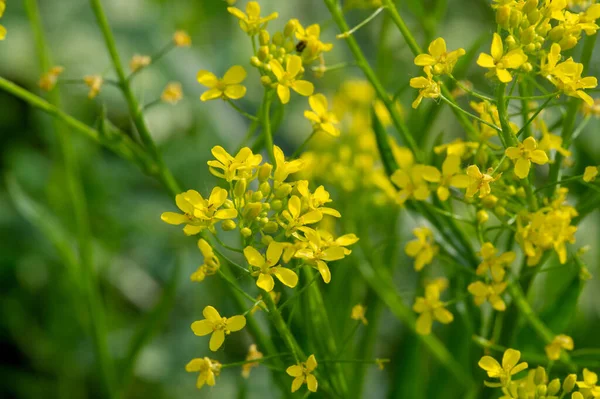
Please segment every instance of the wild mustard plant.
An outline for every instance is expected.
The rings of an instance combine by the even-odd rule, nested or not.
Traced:
[[[334,67],[327,63],[334,47],[324,24],[305,25],[296,17],[278,26],[278,11],[261,9],[259,2],[249,0],[243,10],[226,0],[228,16],[236,19],[248,40],[247,53],[221,75],[201,69],[196,81],[207,88],[200,101],[223,100],[250,123],[249,142],[236,148],[228,144],[213,146],[207,169],[217,182],[209,189],[181,189],[165,163],[147,127],[143,114],[154,102],[176,104],[184,97],[181,83],[169,83],[156,101],[141,107],[130,88],[131,80],[173,49],[192,47],[191,36],[178,30],[157,55],[132,54],[126,76],[100,1],[91,0],[119,81],[96,73],[76,80],[89,88],[88,99],[101,100],[104,91],[116,87],[124,94],[138,136],[133,140],[103,118],[97,130],[86,126],[49,103],[1,78],[0,87],[48,113],[136,164],[163,183],[176,205],[159,217],[169,225],[183,225],[184,236],[194,236],[202,262],[190,276],[191,282],[209,284],[221,279],[238,309],[232,317],[223,317],[212,304],[203,304],[202,319],[190,324],[195,336],[210,336],[208,349],[221,359],[225,338],[233,332],[252,340],[244,360],[231,364],[206,357],[194,357],[184,369],[198,374],[197,387],[212,386],[223,369],[240,366],[242,377],[249,379],[252,369],[265,364],[287,396],[303,388],[326,397],[360,397],[366,363],[382,367],[389,359],[374,358],[367,347],[385,305],[458,382],[461,397],[477,397],[484,384],[505,399],[600,398],[597,374],[590,371],[563,323],[548,324],[549,314],[536,311],[530,302],[532,281],[553,255],[562,273],[571,266],[574,303],[590,274],[582,260],[584,250],[576,248],[578,223],[596,207],[598,166],[573,164],[571,146],[591,118],[600,115],[599,100],[592,97],[598,81],[589,71],[600,5],[589,1],[545,0],[491,0],[495,23],[486,39],[485,52],[467,51],[468,43],[449,51],[445,38],[437,37],[422,50],[392,0],[348,1],[347,8],[378,9],[352,30],[336,0],[323,0],[341,33],[335,46],[347,40],[354,62],[367,79],[346,81],[331,99],[321,92],[322,80]],[[414,55],[411,62],[422,71],[404,79],[411,96],[411,111],[403,91],[384,86],[354,37],[359,28],[374,22],[381,11],[398,30]],[[275,144],[276,122],[272,105],[284,108],[291,102],[304,102],[307,136],[294,153],[285,153],[288,146]],[[355,283],[366,289],[365,301],[340,312],[351,329],[333,327],[329,293],[344,287],[351,291]],[[415,216],[414,239],[405,239],[394,224],[384,234],[392,249],[378,249],[382,233],[369,228],[368,219],[398,219],[399,212]],[[428,140],[439,109],[448,106],[465,135]],[[394,268],[401,263],[401,273],[413,273],[407,265],[414,262],[418,285],[412,296],[396,290]],[[64,67],[46,65],[38,85],[51,94],[63,80]],[[478,345],[460,358],[444,336],[456,327],[465,338],[464,345]],[[364,330],[364,351],[358,360],[344,355],[358,328]],[[578,184],[596,193],[590,202],[574,203],[566,186]],[[235,100],[254,98],[263,97],[257,112],[246,112]],[[536,339],[521,351],[510,347],[522,342],[519,323]],[[462,63],[472,63],[481,79],[466,82]],[[102,334],[97,335],[98,356],[108,368]],[[484,376],[470,371],[476,363],[492,381],[477,382]],[[246,79],[262,84],[261,94],[253,93]],[[92,309],[99,293],[88,292]],[[111,378],[105,377],[106,391],[112,391]],[[490,354],[503,352],[501,363]],[[398,140],[387,134],[392,129],[398,133]],[[0,0],[0,18],[6,4]],[[7,31],[0,25],[0,40]]]

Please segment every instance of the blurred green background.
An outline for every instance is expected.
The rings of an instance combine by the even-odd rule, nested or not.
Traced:
[[[66,243],[66,253],[75,249],[75,227],[58,146],[48,117],[5,92],[0,92],[0,309],[0,398],[90,398],[102,396],[87,320],[93,316],[82,309],[68,263],[52,242]],[[281,397],[266,368],[253,369],[250,381],[243,381],[237,368],[224,370],[213,389],[195,390],[195,375],[185,373],[184,366],[191,358],[208,355],[206,341],[193,335],[189,326],[209,303],[227,315],[236,311],[220,279],[211,279],[199,286],[188,279],[202,259],[193,241],[159,220],[161,212],[173,209],[172,201],[159,184],[113,154],[84,139],[73,137],[91,219],[94,258],[106,310],[110,351],[117,366],[125,361],[132,341],[166,291],[170,307],[136,360],[125,397],[138,398],[233,398],[243,394],[250,398]],[[156,99],[169,81],[180,81],[184,88],[184,100],[175,106],[157,105],[146,114],[148,125],[169,166],[183,187],[207,193],[215,182],[206,167],[212,145],[220,144],[232,152],[242,142],[248,122],[222,101],[201,103],[198,98],[204,89],[194,80],[198,70],[207,69],[221,75],[233,64],[248,65],[252,47],[222,0],[103,0],[124,62],[136,53],[151,55],[167,43],[176,29],[189,31],[194,46],[174,51],[135,78],[134,91],[143,104]],[[371,366],[363,396],[369,398],[458,398],[443,386],[449,377],[392,315],[383,309],[377,334],[371,337],[375,356],[393,358],[383,373]],[[73,79],[110,70],[110,60],[88,3],[84,0],[46,0],[38,2],[55,64],[65,66],[64,77]],[[401,2],[400,9],[422,46],[442,35],[450,48],[479,46],[486,50],[495,27],[487,0],[414,0]],[[359,218],[350,198],[344,199],[343,215],[360,221],[377,248],[399,255],[393,267],[403,299],[411,304],[418,279],[402,250],[418,218],[399,215],[398,209],[374,209],[370,218]],[[389,21],[380,17],[355,34],[388,90],[394,93],[418,73],[406,45]],[[42,96],[36,85],[40,75],[29,23],[21,1],[9,1],[2,23],[8,30],[7,40],[0,43],[0,75]],[[325,55],[328,65],[352,60],[344,42],[334,39],[337,32],[323,3],[317,0],[260,0],[264,13],[278,11],[281,17],[269,26],[281,29],[289,18],[297,18],[305,25],[322,23],[324,40],[336,43],[333,51]],[[132,130],[125,102],[115,87],[105,86],[97,100],[88,100],[85,85],[60,85],[65,111],[94,126],[102,106],[106,106],[108,118],[125,131]],[[578,348],[599,347],[597,336],[600,326],[600,284],[595,279],[586,284],[572,322],[566,323],[566,333],[572,335]],[[307,101],[295,96],[274,141],[289,154],[309,135],[311,126],[302,116]],[[327,305],[341,337],[345,335],[350,307],[362,301],[382,309],[355,272],[351,288],[342,302],[339,295]],[[565,293],[565,282],[576,270],[572,267],[547,273],[538,279],[534,305],[542,309],[555,303]],[[574,173],[600,161],[599,123],[592,120],[576,144]],[[580,226],[576,246],[589,245],[591,250],[584,256],[592,273],[598,275],[598,213],[593,214]],[[308,74],[318,90],[331,98],[345,80],[362,78],[359,69],[348,67],[317,78]],[[228,341],[223,351],[213,356],[226,364],[244,358],[252,338],[245,332]],[[262,90],[256,71],[249,69],[248,94],[238,105],[253,114],[260,105]],[[446,140],[463,134],[448,109],[444,110],[432,130],[443,133]],[[450,347],[461,332],[460,321],[438,332]],[[483,73],[473,64],[468,76],[480,89],[486,89]],[[370,11],[349,10],[346,17],[354,24],[365,18]],[[588,194],[583,186],[572,186],[573,202]],[[400,98],[407,111],[415,93],[407,89]],[[541,345],[526,334],[521,343],[541,351]],[[323,287],[325,297],[343,289],[345,285]],[[335,201],[347,194],[334,187],[329,187]],[[409,119],[415,127],[423,115],[422,109]],[[484,374],[472,364],[474,378],[481,381]],[[590,74],[598,76],[597,53]],[[351,268],[353,263],[343,261],[334,267]],[[397,232],[392,236],[383,236],[382,231]]]

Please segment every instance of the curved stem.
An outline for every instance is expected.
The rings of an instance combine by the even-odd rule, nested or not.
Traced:
[[[272,133],[271,129],[270,114],[270,108],[274,92],[273,90],[266,88],[265,91],[263,100],[261,122],[262,122],[265,148],[269,156],[270,161],[274,167],[276,164],[273,146],[274,146]]]

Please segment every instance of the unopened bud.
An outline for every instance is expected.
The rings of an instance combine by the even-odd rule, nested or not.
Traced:
[[[499,206],[495,208],[495,213],[499,216],[505,216],[507,212],[505,208],[501,206]]]
[[[561,387],[560,379],[556,378],[549,383],[548,388],[547,394],[550,396],[555,396],[559,391]]]
[[[259,33],[258,38],[259,36],[259,43],[261,46],[265,46],[269,44],[270,38],[270,37],[269,33],[265,30],[261,30]]]
[[[257,202],[262,200],[263,198],[263,193],[261,191],[257,191],[252,194],[252,201],[256,201]],[[262,209],[262,204],[261,207]]]
[[[275,211],[280,211],[282,208],[282,201],[280,200],[275,200],[271,202],[271,208]]]
[[[264,181],[264,182],[260,184],[259,189],[261,193],[265,196],[267,196],[269,195],[271,191],[271,187],[269,183],[266,181]]]
[[[291,37],[295,32],[298,26],[298,21],[297,19],[293,19],[289,21],[288,21],[285,26],[284,28],[283,35],[287,37]]]
[[[260,183],[264,182],[269,179],[273,167],[270,163],[266,163],[260,166],[258,173],[258,179]]]
[[[535,371],[534,378],[534,383],[537,385],[544,384],[546,380],[546,371],[544,367],[538,366]]]
[[[543,385],[538,385],[536,390],[537,394],[537,397],[545,397],[547,393],[547,386],[542,384]]]
[[[236,181],[234,188],[234,196],[237,198],[242,198],[244,195],[246,191],[247,187],[247,183],[246,179],[240,179]]]
[[[511,11],[509,6],[501,6],[503,7],[499,7],[496,11],[496,23],[499,25],[506,25],[509,23]]]
[[[283,198],[287,196],[291,193],[292,189],[291,185],[287,183],[283,183],[276,189],[275,194],[276,198]]]
[[[254,203],[250,203],[246,205],[243,211],[243,215],[245,219],[250,220],[252,220],[256,218],[260,213],[262,209],[262,207],[261,203],[255,202]]]
[[[278,228],[278,227],[277,223],[273,221],[269,221],[269,222],[265,224],[262,231],[268,234],[273,234],[277,232]]]
[[[477,220],[479,224],[483,224],[487,222],[489,219],[489,214],[484,210],[479,210],[477,213]]]
[[[263,62],[266,61],[269,55],[269,50],[268,46],[261,46],[258,51],[257,54],[258,59]]]
[[[255,67],[257,68],[261,68],[263,65],[263,64],[257,56],[252,56],[250,60],[250,64]]]
[[[263,75],[261,78],[261,84],[266,87],[270,87],[272,84],[271,78],[269,76]],[[266,64],[265,65],[265,69],[270,70],[270,65]]]
[[[281,32],[277,32],[273,35],[272,42],[273,44],[277,46],[281,46],[282,45],[284,41],[284,37],[282,33]]]
[[[263,244],[268,246],[273,240],[273,237],[272,237],[268,235],[264,235],[261,239],[261,241]]]
[[[231,231],[235,229],[236,227],[236,223],[232,220],[226,220],[221,223],[221,228],[225,231]]]
[[[574,389],[577,378],[577,374],[569,374],[564,380],[562,387],[564,393],[569,393]]]
[[[250,228],[246,227],[245,227],[240,230],[240,231],[243,236],[246,237],[246,238],[251,236],[252,234],[252,230]]]
[[[527,1],[523,7],[522,11],[525,13],[529,13],[537,9],[538,3],[539,3],[538,0],[527,0]]]

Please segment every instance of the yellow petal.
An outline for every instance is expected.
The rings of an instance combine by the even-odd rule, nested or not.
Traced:
[[[534,150],[530,155],[531,161],[535,163],[540,165],[548,163],[549,160],[547,155],[545,151],[539,150]]]
[[[287,368],[286,371],[287,374],[293,377],[297,377],[302,375],[303,374],[303,370],[302,366],[298,365],[294,365]]]
[[[233,332],[238,331],[244,328],[246,324],[246,318],[242,315],[237,315],[227,319],[227,329],[228,329]]]
[[[201,368],[204,364],[204,359],[196,358],[195,358],[186,364],[185,369],[188,372],[195,372],[200,371]]]
[[[200,98],[202,102],[203,101],[208,101],[220,98],[221,97],[223,93],[221,90],[217,89],[210,89],[202,94]]]
[[[505,67],[505,68],[516,69],[520,67],[527,61],[527,57],[521,49],[518,49],[509,51],[503,58],[502,61]]]
[[[431,55],[436,58],[439,58],[444,54],[447,52],[446,43],[444,39],[440,37],[440,38],[435,39],[429,46],[428,50]]]
[[[240,83],[246,78],[247,74],[245,70],[242,66],[237,65],[231,67],[226,73],[223,78],[224,83],[229,85],[236,84]]]
[[[430,312],[424,312],[417,318],[416,325],[416,332],[421,335],[428,335],[431,333],[432,321],[432,316]]]
[[[496,71],[496,75],[501,82],[506,83],[510,82],[512,81],[512,77],[510,73],[505,69],[498,69],[497,67]]]
[[[213,324],[210,320],[204,319],[206,320],[196,321],[192,323],[191,327],[195,335],[200,336],[204,336],[209,334],[213,332]]]
[[[481,53],[478,58],[477,63],[480,66],[486,68],[494,68],[495,66],[495,62],[493,58],[488,54],[484,53]]]
[[[501,367],[497,360],[493,358],[490,356],[483,356],[478,363],[479,367],[488,372],[494,373],[498,374],[501,370]]]
[[[255,248],[251,246],[247,246],[243,251],[245,257],[248,263],[253,266],[257,267],[261,267],[265,264],[265,260],[261,254]]]
[[[261,273],[258,278],[256,284],[258,287],[266,291],[266,292],[270,292],[273,290],[274,286],[274,281],[271,275],[265,273]]]
[[[311,82],[303,80],[297,80],[293,82],[291,88],[299,94],[305,96],[309,96],[313,94],[314,90],[314,86]]]
[[[203,310],[203,316],[208,320],[212,322],[219,322],[221,321],[221,317],[217,310],[214,307],[210,306],[206,306]]]
[[[513,160],[518,158],[522,155],[521,154],[520,150],[516,147],[509,147],[505,150],[505,154],[509,159],[513,159]]]
[[[197,73],[197,81],[201,84],[209,88],[213,88],[217,85],[218,81],[218,79],[214,74],[210,72],[205,70],[202,70]]]
[[[318,210],[314,210],[314,211],[309,212],[302,216],[302,221],[303,219],[304,224],[311,224],[319,222],[323,218],[323,214]]]
[[[280,100],[283,104],[287,104],[289,102],[290,98],[290,90],[287,86],[279,85],[277,87],[277,93]]]
[[[296,77],[301,70],[302,66],[302,58],[296,55],[291,55],[293,56],[288,57],[286,68],[287,73],[292,77]]]
[[[442,171],[443,175],[447,176],[457,174],[460,170],[460,157],[456,155],[448,155],[444,161],[442,165]]]
[[[317,266],[318,270],[322,277],[325,283],[329,283],[331,280],[331,273],[326,263],[320,260],[317,261]]]
[[[515,168],[514,169],[515,175],[521,179],[523,179],[527,177],[529,173],[531,162],[527,159],[522,158],[518,158],[515,164]]]
[[[431,66],[435,64],[437,60],[430,55],[428,54],[420,54],[415,57],[414,61],[415,65],[420,66]]]
[[[308,390],[312,392],[316,392],[318,387],[318,383],[316,378],[314,375],[310,374],[306,376],[306,379]]]
[[[288,209],[292,217],[292,218],[296,219],[299,217],[301,210],[301,201],[299,197],[294,195],[289,199],[288,204]]]
[[[463,174],[458,174],[460,175],[454,175],[450,180],[450,185],[454,187],[461,188],[466,188],[469,184],[470,179],[467,175]]]
[[[325,249],[322,253],[321,259],[327,261],[333,261],[338,260],[344,258],[345,254],[345,252],[344,248],[340,247],[332,247]]]
[[[223,330],[215,330],[212,335],[209,343],[209,347],[212,352],[217,351],[222,345],[224,341],[225,337],[225,335]]]
[[[322,94],[319,94],[321,93],[310,96],[308,100],[311,108],[317,115],[322,115],[326,113],[328,108],[328,103],[326,97]]]
[[[174,212],[165,212],[161,214],[161,220],[169,224],[175,225],[179,225],[188,222],[189,220],[186,215],[176,213]]]
[[[492,56],[494,60],[499,60],[502,58],[504,51],[501,36],[494,32],[491,47],[491,56]]]
[[[184,234],[185,234],[188,236],[196,235],[197,234],[201,232],[203,228],[203,226],[186,225],[183,230]]]
[[[521,355],[520,351],[508,348],[505,352],[502,359],[502,367],[504,370],[508,370],[514,368],[517,364],[521,356]]]
[[[214,218],[217,219],[223,220],[236,218],[238,214],[237,210],[232,208],[233,209],[223,209],[218,211],[214,214]]]
[[[295,392],[296,391],[301,387],[305,380],[305,378],[302,374],[294,379],[292,383],[291,392]]]
[[[441,179],[441,174],[439,170],[433,166],[425,165],[420,171],[420,173],[421,177],[427,181],[432,182],[439,182]]]
[[[274,274],[282,283],[291,288],[293,288],[297,285],[298,281],[298,276],[294,271],[287,268],[282,267],[278,267],[274,272]]]
[[[438,308],[434,310],[434,315],[436,319],[440,322],[444,324],[447,324],[452,322],[454,317],[453,316],[451,312],[444,308]]]
[[[250,20],[251,19],[258,19],[260,16],[260,11],[261,9],[259,3],[255,1],[251,1],[247,4],[246,8],[246,12]]]
[[[310,372],[312,372],[317,366],[318,365],[315,357],[314,354],[311,354],[308,358],[306,362],[307,371]]]
[[[236,84],[234,85],[230,85],[225,88],[225,96],[229,98],[229,99],[236,100],[241,98],[245,96],[247,90],[245,86]]]

